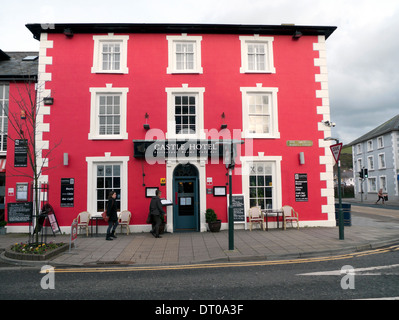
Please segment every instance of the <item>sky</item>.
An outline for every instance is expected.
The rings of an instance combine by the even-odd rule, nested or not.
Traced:
[[[331,119],[336,125],[332,130],[332,136],[347,144],[395,116],[399,113],[399,38],[396,33],[399,29],[399,0],[210,0],[114,0],[110,1],[96,0],[71,0],[67,1],[53,0],[18,0],[2,2],[0,9],[0,49],[4,51],[38,51],[39,43],[24,25],[28,23],[190,23],[279,25],[283,23],[294,23],[298,25],[337,26],[336,30],[327,41],[327,60],[328,64]]]

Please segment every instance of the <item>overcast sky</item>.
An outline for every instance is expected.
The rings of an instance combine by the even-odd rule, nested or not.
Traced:
[[[25,24],[32,23],[215,23],[280,25],[282,23],[293,23],[301,25],[337,26],[338,28],[327,41],[327,53],[329,77],[331,120],[336,123],[332,135],[347,144],[393,117],[399,113],[399,0],[211,0],[132,0],[128,1],[116,0],[109,1],[97,0],[71,0],[67,1],[53,0],[16,0],[18,1],[2,1],[0,15],[0,48],[4,51],[38,51],[39,42],[33,39]]]

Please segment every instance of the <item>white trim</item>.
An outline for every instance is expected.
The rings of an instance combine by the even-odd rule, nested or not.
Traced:
[[[90,131],[88,135],[88,140],[123,140],[128,139],[127,126],[127,93],[129,92],[129,88],[113,88],[111,84],[106,84],[106,87],[98,88],[89,88],[91,95],[90,118]],[[121,98],[120,103],[120,134],[116,135],[99,135],[98,110],[98,96],[101,94],[120,94]]]
[[[178,36],[166,36],[168,43],[168,61],[167,74],[185,74],[189,73],[190,74],[194,73],[201,74],[203,73],[201,58],[201,46],[202,36],[187,36],[187,34],[183,34]],[[177,68],[176,61],[176,43],[183,43],[187,42],[193,43],[194,47],[194,69],[186,69],[182,70]]]
[[[245,138],[279,139],[280,137],[278,115],[278,101],[277,94],[279,90],[278,88],[266,87],[262,87],[262,83],[257,83],[255,87],[241,87],[240,90],[242,93],[242,109],[243,131],[242,135],[244,139]],[[248,94],[269,94],[271,98],[270,107],[270,133],[250,133],[248,129],[249,125],[249,118],[248,113],[249,109],[248,104]]]
[[[111,156],[111,153],[105,153],[104,156],[94,157],[86,157],[87,167],[87,211],[93,214],[99,213],[97,211],[95,200],[96,198],[95,192],[96,188],[96,171],[96,165],[102,163],[117,163],[121,165],[121,200],[120,207],[121,211],[128,210],[128,166],[129,156]]]
[[[128,74],[129,70],[127,66],[127,47],[128,49],[127,43],[129,39],[128,35],[123,36],[121,35],[114,35],[112,32],[106,35],[93,36],[94,43],[93,58],[93,65],[91,69],[91,73],[100,73],[123,74]],[[103,70],[102,67],[101,44],[106,42],[117,42],[121,44],[120,69],[118,70]]]
[[[277,72],[274,66],[273,45],[274,37],[267,37],[256,35],[252,36],[240,36],[239,39],[241,42],[241,62],[240,73],[271,73],[273,74]],[[264,44],[265,48],[265,70],[250,70],[248,64],[248,44]]]

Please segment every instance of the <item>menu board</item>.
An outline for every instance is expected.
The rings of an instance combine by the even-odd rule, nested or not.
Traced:
[[[33,203],[31,202],[22,202],[18,203],[8,203],[7,205],[8,221],[10,223],[31,222],[32,218],[33,207]]]
[[[61,207],[74,207],[74,178],[62,178],[61,181]]]
[[[26,139],[18,139],[16,140],[15,141],[14,160],[14,167],[27,167],[28,153],[27,145],[28,143]]]
[[[245,218],[244,201],[244,195],[232,195],[232,204],[233,212],[234,222],[245,222]],[[229,197],[227,197],[227,200],[229,204]]]

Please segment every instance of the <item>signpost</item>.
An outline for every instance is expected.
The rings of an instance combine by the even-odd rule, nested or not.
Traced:
[[[325,138],[325,140],[335,140],[336,144],[330,146],[333,155],[338,167],[338,182],[337,187],[338,187],[339,209],[338,221],[339,225],[339,238],[340,240],[344,240],[344,220],[342,208],[342,204],[341,185],[340,162],[339,159],[342,148],[342,144],[341,142],[340,144],[338,139],[330,138]]]
[[[77,238],[78,230],[78,220],[76,219],[74,219],[71,226],[71,233],[69,249],[69,253],[71,253],[71,248]],[[75,248],[75,245],[74,246]]]

